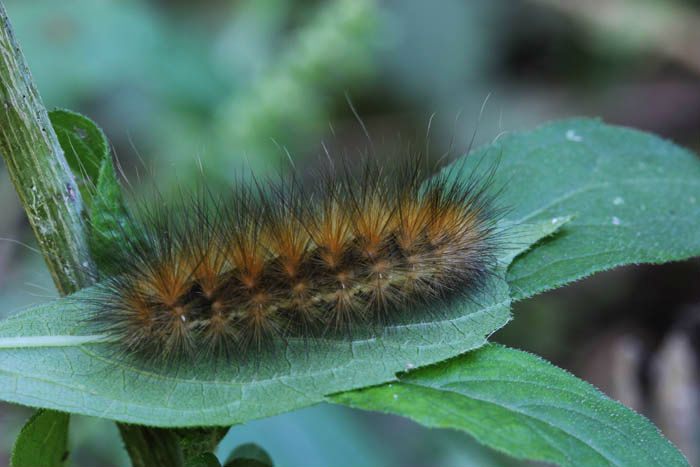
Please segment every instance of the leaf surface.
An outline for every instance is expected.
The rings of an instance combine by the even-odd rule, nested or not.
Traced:
[[[235,448],[228,457],[223,467],[273,467],[274,464],[269,454],[259,445],[252,443],[246,443]]]
[[[506,185],[501,199],[510,209],[506,219],[516,224],[531,223],[572,214],[575,218],[555,237],[546,239],[515,260],[509,269],[507,278],[515,299],[522,299],[576,280],[596,272],[631,263],[659,263],[700,256],[700,159],[687,150],[651,134],[627,128],[608,125],[593,119],[572,119],[549,124],[532,131],[508,135],[470,155],[474,160],[488,154],[501,155],[496,181]]]
[[[96,183],[91,212],[90,249],[93,257],[98,265],[101,272],[108,273],[110,265],[110,249],[117,245],[124,244],[132,234],[131,229],[132,224],[128,218],[128,214],[122,194],[122,190],[115,173],[112,160],[109,156],[102,161]]]
[[[392,380],[397,372],[409,367],[432,363],[483,345],[488,335],[509,321],[509,291],[502,277],[494,280],[488,294],[475,298],[476,302],[458,304],[445,311],[441,318],[428,322],[389,327],[380,336],[350,341],[323,340],[310,344],[298,339],[289,339],[285,349],[270,356],[251,357],[248,365],[200,364],[196,368],[181,366],[174,375],[117,358],[107,344],[95,343],[93,338],[76,335],[81,330],[81,308],[94,289],[86,289],[70,300],[60,300],[28,310],[0,323],[0,399],[32,406],[47,407],[134,423],[167,426],[230,425],[299,408],[321,402],[326,394]]]
[[[490,344],[451,360],[404,374],[397,382],[330,396],[331,401],[357,408],[405,416],[429,427],[452,428],[465,431],[481,442],[515,457],[552,462],[562,466],[625,466],[672,467],[689,465],[683,456],[647,419],[609,398],[589,384],[534,355],[494,344]]]
[[[11,458],[11,467],[37,467],[41,466],[54,467],[64,465],[68,455],[68,449],[67,445],[70,414],[49,410],[40,409],[30,417],[22,429],[14,445]]]
[[[109,158],[109,147],[105,136],[101,129],[88,118],[78,113],[65,109],[57,109],[49,112],[49,118],[63,150],[67,161],[78,182],[84,201],[89,205],[92,198],[93,188],[96,184],[103,161]]]

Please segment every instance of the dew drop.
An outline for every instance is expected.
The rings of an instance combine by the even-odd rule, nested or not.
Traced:
[[[572,141],[576,142],[580,142],[583,140],[581,136],[577,135],[573,129],[571,129],[566,132],[566,139]]]

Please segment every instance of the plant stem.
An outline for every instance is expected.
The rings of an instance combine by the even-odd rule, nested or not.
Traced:
[[[89,251],[87,222],[81,195],[50,121],[22,52],[17,42],[4,6],[0,0],[0,153],[4,159],[11,178],[36,236],[41,251],[52,275],[56,287],[60,295],[68,295],[94,283],[95,267]],[[149,465],[183,466],[183,456],[175,430],[133,425],[118,424],[127,450],[134,466]]]
[[[40,249],[49,268],[58,292],[62,295],[70,294],[93,282],[94,268],[88,247],[82,198],[51,124],[21,50],[16,40],[4,7],[0,2],[0,130],[0,151],[5,161],[11,178],[37,238]]]
[[[184,465],[184,460],[182,451],[179,444],[179,439],[174,430],[121,423],[117,424],[126,449],[134,467],[159,466],[180,466]]]

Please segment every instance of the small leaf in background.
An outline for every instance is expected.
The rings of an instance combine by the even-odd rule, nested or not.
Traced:
[[[185,467],[220,467],[221,465],[218,459],[214,454],[210,452],[205,452],[207,453],[202,453],[190,459],[185,462]]]
[[[91,211],[90,249],[101,273],[109,273],[110,262],[106,260],[109,256],[109,250],[124,244],[129,236],[133,234],[130,230],[131,224],[128,219],[128,212],[125,206],[121,188],[116,176],[111,158],[107,157],[102,162],[96,184],[96,188]]]
[[[333,395],[328,400],[357,408],[405,416],[426,426],[459,429],[471,434],[482,443],[516,457],[552,462],[562,466],[609,466],[686,467],[688,463],[680,452],[645,418],[609,398],[589,384],[534,355],[494,344],[490,344],[451,360],[402,375],[399,382]]]
[[[124,242],[126,237],[131,234],[121,188],[116,175],[105,135],[99,127],[87,117],[72,111],[61,109],[49,112],[50,119],[70,167],[78,182],[83,199],[90,208],[91,215],[90,230],[90,246],[92,255],[102,273],[106,271],[110,263],[104,260],[107,251]]]
[[[85,202],[89,204],[104,160],[109,159],[109,147],[105,136],[101,129],[88,118],[78,113],[64,109],[59,109],[49,112],[49,117],[67,161],[77,181]]]
[[[14,467],[38,467],[42,466],[53,467],[64,465],[68,455],[67,441],[68,437],[69,414],[51,410],[39,409],[26,423],[22,429],[15,443],[12,453],[10,465]]]
[[[224,464],[224,467],[273,467],[273,461],[269,454],[260,446],[254,443],[248,443],[239,446],[234,450],[231,453]]]

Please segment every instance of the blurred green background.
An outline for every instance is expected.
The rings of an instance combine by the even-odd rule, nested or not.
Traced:
[[[395,159],[407,148],[429,148],[436,155],[448,149],[453,139],[456,153],[466,151],[475,128],[477,146],[490,141],[503,132],[528,129],[549,120],[580,115],[603,117],[605,121],[651,131],[697,151],[700,147],[700,9],[696,0],[605,0],[455,1],[391,0],[284,1],[280,0],[191,2],[183,0],[5,0],[6,8],[47,108],[64,107],[84,113],[101,125],[131,181],[138,186],[157,185],[164,191],[198,182],[200,162],[209,184],[224,186],[242,172],[273,173],[289,165],[287,151],[297,164],[312,166],[326,146],[331,152],[355,154],[369,144],[346,99],[348,95],[368,129],[379,153]],[[514,321],[491,337],[496,341],[535,352],[600,387],[610,396],[649,416],[695,465],[700,462],[700,260],[674,264],[620,268],[514,305]],[[321,405],[232,428],[219,449],[222,458],[237,444],[253,441],[267,448],[277,465],[523,465],[482,447],[460,432],[427,429],[407,420],[327,405]],[[4,239],[0,243],[0,318],[56,295],[40,255]],[[113,423],[76,415],[71,421],[71,465],[128,465],[128,461]],[[0,236],[34,245],[34,238],[3,166],[0,170]],[[7,464],[12,444],[31,409],[0,403],[0,466]],[[425,136],[432,113],[429,142]]]

